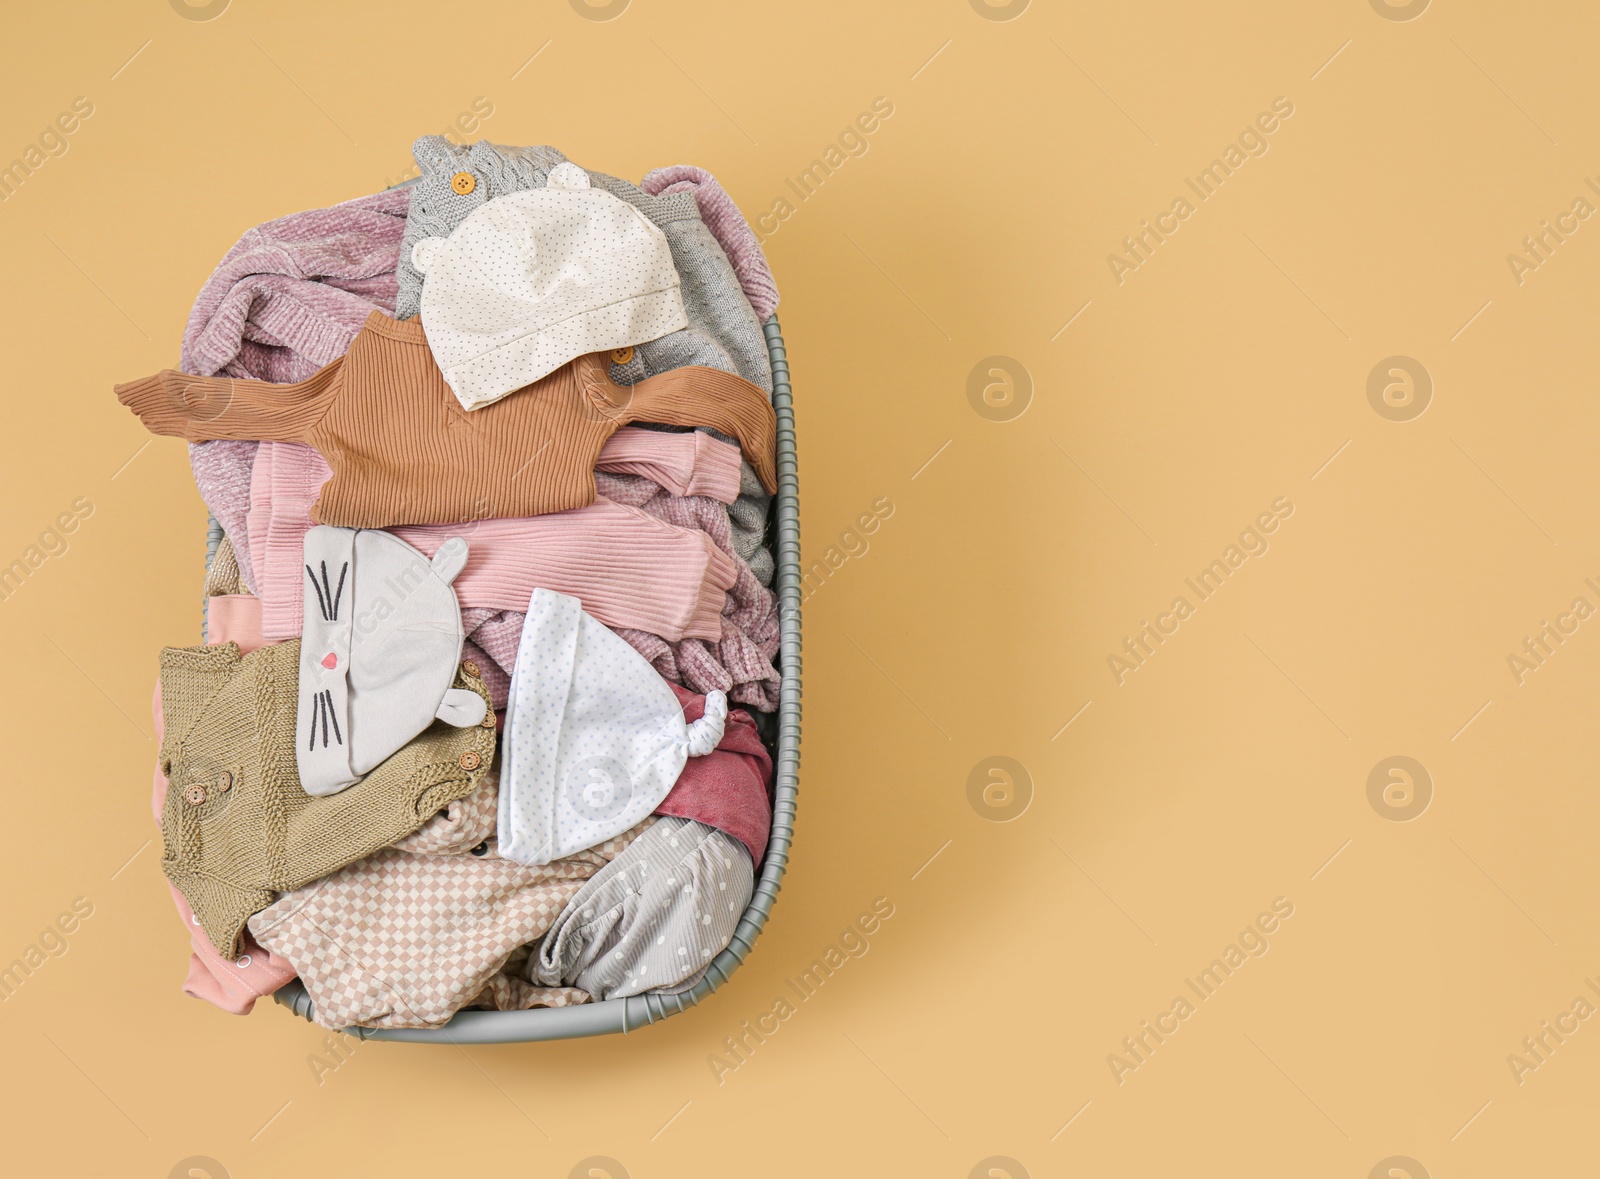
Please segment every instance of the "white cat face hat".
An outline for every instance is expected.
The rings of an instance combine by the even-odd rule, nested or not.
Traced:
[[[467,543],[458,537],[447,540],[431,560],[388,532],[318,526],[305,535],[304,623],[299,671],[296,758],[302,789],[314,796],[333,795],[357,782],[439,718],[459,728],[481,723],[488,714],[484,699],[473,691],[452,688],[464,640],[458,600],[450,584],[466,563]]]
[[[547,187],[506,194],[479,206],[447,238],[425,237],[414,244],[411,260],[424,277],[419,310],[428,342],[442,374],[465,409],[484,406],[552,372],[577,356],[651,341],[688,326],[679,287],[680,281],[665,235],[640,212],[613,195],[591,187],[586,171],[566,162],[550,170]]]
[[[630,645],[583,611],[577,598],[537,588],[530,601],[511,684],[504,731],[497,834],[499,855],[527,864],[542,865],[590,847],[627,830],[650,815],[672,789],[688,757],[708,754],[720,743],[728,709],[723,692],[707,693],[704,717],[690,724],[669,684]]]

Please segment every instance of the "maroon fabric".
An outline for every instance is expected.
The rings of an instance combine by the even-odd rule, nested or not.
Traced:
[[[717,828],[740,840],[749,849],[753,864],[759,867],[770,834],[772,813],[769,791],[773,764],[750,716],[742,710],[731,708],[720,744],[708,755],[689,758],[673,789],[656,809],[657,814],[695,820]],[[689,723],[703,716],[705,698],[672,684]]]

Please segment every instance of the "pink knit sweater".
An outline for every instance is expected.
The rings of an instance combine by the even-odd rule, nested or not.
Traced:
[[[453,584],[463,609],[522,610],[537,586],[577,596],[591,615],[610,625],[635,628],[671,640],[720,638],[727,591],[737,583],[739,563],[701,530],[667,523],[645,512],[601,499],[583,509],[523,519],[495,519],[455,525],[425,525],[392,529],[395,534],[430,557],[450,535],[468,539],[469,562]],[[330,469],[314,449],[292,444],[262,443],[255,462],[248,530],[261,598],[264,636],[271,642],[301,634],[303,616],[302,555],[304,535],[313,526],[309,512]],[[720,487],[724,493],[737,492],[738,450],[704,435],[625,430],[609,461],[622,469],[649,470],[653,478],[681,487]]]
[[[671,683],[685,685],[700,693],[722,689],[731,701],[773,712],[778,706],[780,678],[771,661],[780,646],[776,599],[732,548],[727,509],[717,502],[702,496],[677,496],[641,476],[598,474],[595,481],[603,496],[639,509],[668,524],[700,531],[736,564],[737,577],[726,596],[719,639],[686,638],[672,643],[657,634],[618,625],[612,628]],[[496,709],[504,706],[524,620],[523,612],[463,609],[463,623],[469,635],[464,656],[479,663]]]
[[[395,265],[410,202],[410,190],[397,190],[276,219],[247,231],[223,258],[198,294],[185,329],[178,367],[186,373],[254,378],[283,383],[300,381],[345,352],[374,307],[392,312],[396,296]],[[234,544],[245,585],[255,586],[244,528],[255,442],[217,441],[190,445],[191,461],[199,492]]]

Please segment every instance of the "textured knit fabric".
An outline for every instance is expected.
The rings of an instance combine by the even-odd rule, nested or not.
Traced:
[[[238,562],[235,556],[230,538],[225,534],[220,541],[207,567],[201,594],[206,598],[250,592],[242,581]]]
[[[747,461],[741,459],[737,495],[731,499],[716,495],[720,502],[726,503],[733,550],[750,565],[762,583],[770,586],[774,571],[773,557],[765,542],[771,497]],[[641,429],[653,433],[683,433],[683,428],[650,423]],[[648,471],[626,472],[617,467],[604,468],[597,466],[597,472],[621,474],[636,473],[651,477]],[[652,480],[677,495],[706,494],[701,492],[671,488],[659,479]],[[705,428],[693,432],[717,439],[716,432]],[[737,446],[732,440],[725,440],[728,445]]]
[[[741,844],[715,828],[684,819],[664,818],[645,831],[631,846],[581,887],[547,934],[529,964],[529,980],[543,985],[575,985],[599,1000],[631,996],[650,990],[671,993],[695,982],[710,959],[727,946],[754,890],[751,859]]]
[[[419,314],[423,276],[412,260],[417,244],[449,236],[471,216],[494,199],[545,187],[550,173],[567,161],[557,149],[546,147],[499,147],[482,141],[469,147],[457,145],[442,137],[430,136],[417,140],[413,151],[422,175],[412,189],[412,200],[398,265],[396,318],[404,320]],[[700,326],[687,328],[641,343],[612,357],[611,378],[619,384],[632,384],[658,372],[689,365],[713,367],[729,372],[740,372],[726,350],[709,331],[711,324],[700,322],[700,308],[687,306],[684,313]],[[469,192],[457,192],[454,178],[464,172],[475,177]]]
[[[774,556],[765,541],[771,498],[747,463],[742,468],[740,494],[728,506],[731,536],[735,549],[750,565],[757,578],[764,585],[771,587],[775,573]]]
[[[709,755],[689,759],[669,794],[656,806],[655,814],[695,820],[728,833],[745,845],[753,864],[760,864],[771,830],[771,804],[772,762],[751,717],[743,710],[730,710],[721,741]],[[705,698],[672,685],[688,723],[702,716]]]
[[[502,711],[508,699],[510,678],[516,664],[516,654],[525,620],[525,611],[493,611],[473,607],[463,611],[463,622],[469,636],[464,649],[484,656],[479,662],[484,671],[485,686],[490,690],[492,706]]]
[[[720,637],[727,590],[737,581],[737,565],[703,533],[667,524],[640,510],[601,499],[583,509],[517,520],[490,520],[462,526],[413,526],[395,529],[394,533],[424,552],[432,552],[451,528],[470,537],[473,555],[459,581],[461,598],[472,605],[500,609],[524,607],[535,589],[547,589],[579,598],[585,610],[603,621],[636,626],[674,639]]]
[[[652,195],[666,195],[686,191],[693,195],[703,220],[726,254],[759,321],[765,322],[778,307],[779,297],[774,279],[758,238],[729,195],[710,172],[690,165],[677,165],[652,170],[641,180],[640,189]]]
[[[181,989],[186,995],[206,1001],[231,1014],[245,1015],[251,1011],[256,999],[273,993],[295,977],[294,968],[289,962],[264,949],[246,932],[241,939],[241,952],[236,959],[221,956],[205,935],[182,893],[168,882],[168,889],[190,942],[189,968]],[[154,774],[152,802],[153,817],[158,831],[169,784],[158,764]],[[164,736],[164,718],[158,681],[154,693],[152,707],[156,739],[159,745]]]
[[[614,626],[616,633],[649,660],[663,678],[701,692],[724,691],[730,700],[772,713],[777,708],[781,678],[772,663],[780,638],[775,598],[741,561],[724,610],[721,639],[714,641],[691,639],[672,642],[649,632]],[[596,477],[608,495],[636,503],[661,520],[703,530],[725,553],[732,553],[726,514],[719,505],[702,497],[672,497],[647,480],[603,475]],[[502,674],[485,678],[496,707],[504,706],[510,671],[513,667],[524,618],[522,611],[463,610],[463,620],[469,636],[469,647],[484,653]]]
[[[729,504],[740,494],[744,468],[737,444],[720,440],[705,432],[672,433],[627,426],[608,438],[596,463],[596,472],[634,475],[646,478],[676,495],[700,495]]]
[[[731,700],[769,712],[777,710],[780,678],[772,663],[780,638],[776,599],[742,559],[724,611],[722,638],[713,643],[689,638],[675,644],[641,631],[618,627],[618,633],[655,666],[663,677],[702,692],[725,691]],[[703,530],[723,552],[733,553],[728,516],[723,506],[703,497],[675,497],[645,480],[624,476],[598,475],[597,484],[608,499],[628,503],[670,524]]]
[[[629,831],[599,846],[539,868],[500,858],[491,843],[478,854],[453,850],[437,854],[418,854],[387,848],[304,888],[288,893],[252,918],[251,931],[260,943],[294,964],[313,1003],[315,1021],[324,1027],[439,1027],[466,1003],[477,1000],[514,951],[542,936],[582,883],[624,849],[639,832]],[[585,1000],[583,993],[560,990],[537,996],[502,988],[507,1006],[562,1005]]]
[[[408,191],[383,193],[270,221],[244,233],[200,290],[186,326],[178,367],[187,373],[287,382],[302,380],[345,352],[373,309],[392,311],[396,292],[394,269],[410,203]],[[253,440],[197,443],[190,448],[192,466],[201,497],[237,546],[245,588],[255,589],[245,530]]]
[[[412,152],[421,176],[409,187],[410,203],[396,269],[397,291],[394,316],[402,320],[418,316],[424,275],[411,263],[415,243],[429,237],[448,237],[469,215],[492,199],[512,192],[545,186],[550,170],[567,160],[555,147],[497,147],[484,141],[470,146],[458,145],[442,136],[422,136],[414,142]],[[474,184],[465,192],[457,191],[451,180],[462,171],[472,175]]]
[[[295,751],[301,787],[312,796],[332,795],[355,784],[438,719],[458,728],[482,724],[488,705],[480,691],[452,688],[464,639],[458,602],[450,584],[467,561],[467,544],[459,536],[439,537],[427,556],[386,531],[317,527],[306,533],[301,571],[305,623],[299,666]]]
[[[446,805],[416,831],[393,843],[392,847],[401,851],[421,855],[464,854],[494,836],[498,795],[498,774],[492,771],[482,779],[471,793]]]
[[[189,450],[192,472],[202,500],[223,529],[226,537],[237,544],[235,552],[239,582],[244,589],[253,592],[256,587],[254,571],[250,561],[246,518],[248,510],[252,463],[258,444],[254,441],[215,441],[191,444]]]
[[[698,329],[686,328],[638,346],[610,351],[610,376],[620,385],[632,385],[659,373],[681,367],[698,366],[715,368],[730,373],[738,372],[730,356],[714,341]]]
[[[736,372],[771,395],[772,385],[770,358],[761,326],[725,253],[702,220],[693,197],[685,192],[653,197],[629,182],[601,173],[590,172],[592,183],[634,206],[661,228],[671,247],[673,259],[682,280],[682,294],[689,326],[712,340],[732,359]]]
[[[703,717],[689,724],[669,685],[628,645],[585,612],[575,597],[536,589],[529,604],[506,709],[503,768],[497,836],[501,855],[529,864],[544,864],[601,842],[639,823],[668,794],[688,759],[708,755],[722,738],[728,703],[720,692],[708,697]]]
[[[586,508],[515,520],[486,520],[457,525],[409,526],[394,532],[428,556],[450,535],[469,539],[468,563],[453,585],[463,608],[523,609],[534,588],[543,587],[580,597],[589,613],[609,624],[632,626],[677,640],[689,635],[712,639],[720,637],[727,590],[737,581],[737,563],[701,532],[668,525],[640,510],[598,499]],[[303,536],[313,527],[309,511],[330,471],[315,450],[296,444],[263,442],[255,463],[250,530],[268,638],[283,639],[302,633]],[[700,434],[666,435],[629,428],[612,438],[669,439],[718,456],[722,470],[711,480],[700,470],[687,472],[690,485],[718,481],[737,468],[736,449]],[[625,456],[662,449],[649,442],[619,447],[618,467],[636,466],[661,473],[654,458],[634,464]]]
[[[581,357],[513,396],[466,415],[461,411],[428,351],[420,322],[396,323],[376,311],[347,354],[305,382],[288,386],[213,378],[192,378],[170,370],[117,388],[117,394],[154,432],[202,440],[215,437],[309,442],[335,470],[312,512],[319,523],[369,528],[533,515],[583,506],[594,499],[594,464],[607,438],[635,419],[712,426],[737,439],[768,490],[776,489],[773,411],[762,392],[738,377],[708,368],[675,369],[628,388],[611,383],[598,356]]]
[[[731,358],[735,371],[770,394],[772,386],[770,363],[760,323],[723,248],[702,219],[694,196],[684,191],[657,197],[621,179],[590,171],[590,184],[627,202],[659,226],[670,244],[673,261],[682,281],[681,292],[689,326]],[[414,188],[397,274],[396,318],[406,319],[418,313],[422,277],[410,259],[416,243],[428,237],[447,237],[483,204],[512,193],[546,187],[550,174],[566,160],[558,150],[545,146],[522,148],[499,147],[483,140],[469,147],[459,147],[440,137],[422,137],[413,148],[422,176]],[[453,178],[464,171],[475,178],[470,192],[461,195],[452,185]],[[654,371],[664,371],[666,364],[652,361]],[[648,343],[639,346],[648,355],[654,346]]]
[[[423,238],[413,248],[413,264],[425,273],[420,312],[431,348],[445,379],[469,411],[528,385],[581,354],[631,347],[688,327],[676,272],[665,235],[637,210],[612,195],[590,187],[588,175],[574,165],[562,163],[551,172],[546,187],[514,193],[481,206],[446,238]]]
[[[495,752],[495,731],[478,726],[461,730],[437,723],[353,787],[327,798],[312,798],[300,788],[293,750],[300,642],[291,640],[241,656],[237,644],[162,651],[161,683],[167,726],[158,757],[170,784],[163,810],[163,870],[185,896],[218,953],[236,959],[239,935],[248,916],[271,903],[276,892],[299,887],[412,832],[449,801],[471,792],[488,768]],[[454,686],[482,692],[478,681],[462,673]]]

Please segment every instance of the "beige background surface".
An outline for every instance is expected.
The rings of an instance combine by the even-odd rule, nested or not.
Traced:
[[[598,1175],[965,1175],[991,1155],[994,1175],[1140,1174],[1493,1176],[1593,1161],[1600,1022],[1566,1015],[1599,999],[1594,699],[1600,683],[1600,620],[1584,622],[1520,679],[1507,658],[1579,599],[1600,608],[1593,331],[1600,220],[1584,221],[1519,281],[1506,257],[1571,209],[1600,171],[1592,6],[1434,2],[1413,20],[1379,2],[1032,5],[1013,19],[987,19],[970,3],[632,4],[614,21],[583,19],[566,0],[459,7],[234,3],[211,20],[144,3],[11,6],[1,19],[0,162],[18,156],[79,96],[95,111],[0,208],[8,378],[0,557],[9,564],[81,496],[94,511],[0,608],[10,839],[0,872],[0,964],[20,955],[78,897],[94,912],[0,1008],[7,1173],[167,1176],[182,1159],[215,1176],[513,1173],[559,1177],[595,1154]],[[788,197],[793,213],[765,221],[796,381],[807,558],[816,562],[882,496],[895,512],[807,603],[805,752],[795,857],[771,926],[735,981],[700,1009],[627,1038],[464,1050],[365,1043],[331,1057],[321,1033],[270,1004],[238,1020],[179,994],[185,948],[149,844],[150,696],[158,647],[196,641],[204,517],[179,442],[148,439],[110,386],[173,363],[190,301],[215,262],[249,225],[373,191],[407,173],[412,138],[445,129],[479,97],[494,106],[478,133],[503,143],[553,142],[584,163],[630,177],[679,160],[710,168],[754,219]],[[839,974],[721,1082],[709,1059],[880,896],[895,913]],[[1432,400],[1409,422],[1378,413],[1366,394],[1373,367],[1399,354],[1426,370]],[[894,112],[808,201],[786,187],[879,97]],[[1185,187],[1281,96],[1294,110],[1208,201]],[[1293,912],[1209,999],[1187,987],[1277,898]],[[1367,792],[1370,772],[1396,754],[1425,766],[1430,805],[1411,821]],[[1184,584],[1227,550],[1275,500],[1293,509],[1207,601]],[[1107,257],[1184,194],[1196,209],[1119,284]],[[1191,615],[1120,683],[1107,658],[1182,595]],[[1007,823],[983,801],[984,758],[1024,766],[1031,803]],[[1181,996],[1195,1010],[1141,1059],[1122,1046]]]

